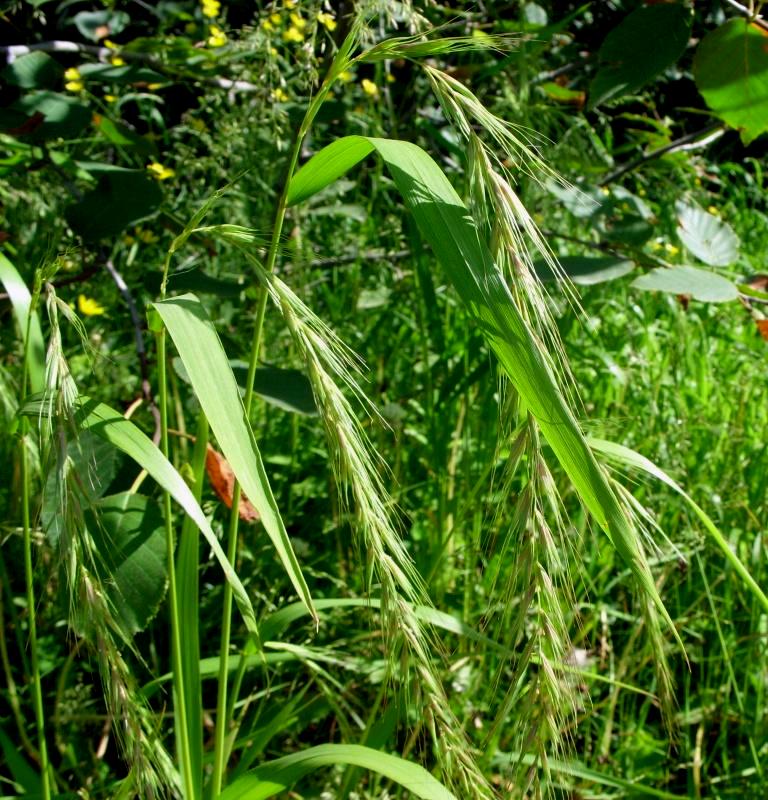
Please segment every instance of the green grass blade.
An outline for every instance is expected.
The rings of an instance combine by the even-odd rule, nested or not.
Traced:
[[[263,800],[274,796],[284,791],[306,774],[327,767],[342,764],[364,768],[378,773],[400,785],[422,800],[456,800],[455,796],[422,767],[396,756],[358,745],[324,744],[268,762],[239,778],[220,795],[220,800]]]
[[[768,597],[757,583],[747,568],[732,549],[723,535],[709,516],[667,473],[646,457],[628,447],[612,442],[590,437],[589,441],[592,447],[626,465],[644,472],[660,481],[672,489],[683,498],[698,518],[732,567],[763,607],[768,612]]]
[[[247,418],[234,375],[215,329],[200,301],[193,295],[188,294],[160,302],[154,305],[173,340],[204,413],[223,453],[233,470],[243,490],[260,514],[261,520],[296,591],[311,613],[316,617],[310,593],[281,517],[269,483],[250,423]]]
[[[22,339],[27,349],[27,360],[31,391],[36,392],[44,391],[45,386],[45,346],[39,316],[35,311],[30,313],[31,297],[29,290],[15,267],[4,254],[0,252],[0,280],[9,296],[17,322],[21,332]],[[29,332],[29,341],[26,340]]]
[[[374,147],[370,139],[360,136],[348,136],[337,140],[316,154],[307,165],[297,171],[290,183],[287,199],[287,206],[295,205],[307,199],[335,181],[373,151]]]
[[[241,582],[189,487],[179,473],[147,436],[131,422],[109,406],[81,395],[79,406],[75,414],[75,420],[79,427],[86,429],[108,442],[130,457],[170,494],[194,522],[206,539],[222,569],[226,579],[232,588],[236,602],[249,632],[258,638],[258,628],[253,607]],[[27,402],[20,411],[23,415],[38,418],[48,414],[48,403],[43,399],[35,399]]]
[[[180,623],[184,634],[181,638],[181,663],[184,674],[182,685],[186,694],[185,701],[188,732],[188,745],[194,782],[192,797],[203,797],[203,706],[201,688],[200,663],[199,606],[199,538],[194,521],[189,516],[185,516],[179,539],[176,563],[176,583],[181,616]],[[200,502],[205,473],[205,462],[208,437],[208,425],[204,415],[200,413],[197,426],[195,444],[191,465],[195,481],[192,491],[196,501]]]
[[[347,137],[335,142],[313,157],[293,178],[290,196],[297,203],[339,177],[344,166],[350,167],[366,155],[361,139],[369,143],[383,159],[424,237],[429,243],[468,310],[497,356],[502,367],[540,427],[544,436],[586,507],[606,533],[617,551],[630,567],[640,586],[667,623],[682,648],[682,643],[658,593],[637,532],[625,508],[609,484],[607,475],[598,463],[562,392],[544,347],[528,326],[467,209],[443,172],[430,156],[418,146],[408,142],[366,137]]]

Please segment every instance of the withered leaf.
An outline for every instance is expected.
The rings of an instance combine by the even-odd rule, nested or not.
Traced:
[[[235,478],[234,472],[226,459],[210,445],[208,445],[206,455],[206,472],[213,488],[218,497],[228,508],[232,507]],[[258,512],[246,497],[242,490],[238,509],[240,518],[244,521],[254,522],[260,519]]]

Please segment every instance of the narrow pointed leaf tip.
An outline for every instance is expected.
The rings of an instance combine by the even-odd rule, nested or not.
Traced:
[[[418,226],[497,357],[502,367],[540,427],[544,436],[586,507],[601,526],[677,639],[682,644],[657,590],[633,521],[611,486],[605,471],[598,462],[570,408],[554,373],[551,362],[518,308],[506,283],[463,202],[435,161],[421,148],[411,142],[356,136],[341,138],[323,149],[298,171],[291,182],[289,196],[296,204],[324,188],[375,149],[385,162],[395,183]]]
[[[249,500],[257,510],[287,574],[296,591],[309,610],[316,622],[318,618],[312,602],[311,596],[272,492],[256,441],[242,402],[235,377],[216,331],[203,305],[195,295],[187,294],[154,304],[175,345],[199,402],[222,451]]]

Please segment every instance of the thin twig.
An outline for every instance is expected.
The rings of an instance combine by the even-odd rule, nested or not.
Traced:
[[[765,30],[768,30],[768,21],[759,16],[757,16],[747,7],[735,0],[724,0],[727,4],[749,18],[750,22]]]
[[[708,145],[725,133],[726,127],[723,123],[715,122],[702,129],[685,135],[655,150],[641,155],[604,176],[597,186],[606,186],[645,163],[674,151],[697,149]]]

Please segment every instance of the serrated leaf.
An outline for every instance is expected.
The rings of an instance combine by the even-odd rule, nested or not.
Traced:
[[[676,295],[688,295],[697,300],[704,302],[725,302],[737,299],[739,293],[736,285],[722,276],[706,270],[689,266],[680,266],[668,268],[657,268],[633,281],[632,286],[639,289],[649,291],[660,291]]]
[[[204,536],[232,589],[234,598],[249,632],[258,638],[258,628],[253,608],[243,585],[229,561],[208,521],[190,489],[179,473],[150,439],[130,421],[108,406],[81,395],[79,404],[75,412],[75,422],[81,429],[89,431],[102,438],[130,457],[176,500]],[[27,401],[20,411],[24,416],[40,419],[49,412],[47,400],[35,398]]]
[[[696,85],[710,109],[727,124],[739,130],[744,143],[748,144],[761,134],[768,131],[768,32],[759,26],[744,19],[732,19],[706,35],[697,48],[693,64],[693,74]]]
[[[738,260],[740,240],[730,225],[713,215],[695,206],[677,202],[676,207],[678,225],[677,232],[681,241],[690,252],[704,263],[713,266],[725,266]]]
[[[99,551],[101,562],[97,565],[115,616],[121,627],[129,635],[143,630],[155,614],[165,593],[166,581],[166,545],[162,512],[157,502],[147,497],[127,492],[102,498],[94,504],[93,510],[86,512],[86,523]]]
[[[688,43],[692,18],[689,9],[680,3],[664,3],[656,5],[644,5],[632,12],[615,28],[608,34],[599,51],[600,67],[590,85],[589,107],[593,108],[603,102],[636,92],[667,67],[677,61]]]
[[[36,141],[41,139],[52,138],[71,138],[78,135],[86,126],[91,118],[91,112],[88,106],[80,102],[75,98],[61,93],[49,91],[35,91],[25,95],[16,102],[11,108],[21,112],[29,117],[39,113],[45,118],[40,125],[36,127],[30,137]]]

